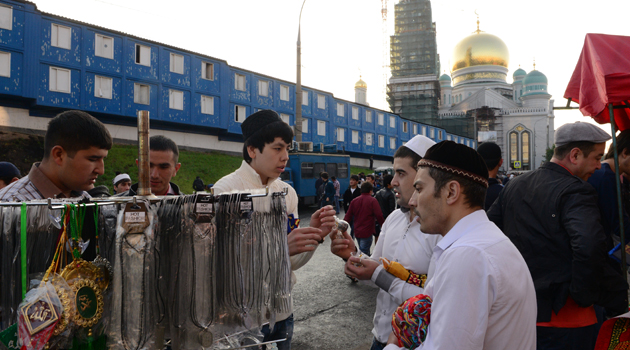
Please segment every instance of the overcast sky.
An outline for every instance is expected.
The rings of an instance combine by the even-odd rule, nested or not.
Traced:
[[[169,3],[150,0],[34,0],[40,10],[97,25],[226,60],[228,64],[294,82],[296,75],[296,45],[298,21],[302,0],[181,0]],[[567,105],[563,95],[580,54],[586,33],[629,35],[627,16],[630,12],[630,0],[537,0],[521,1],[499,0],[432,0],[433,19],[437,27],[437,42],[443,70],[448,71],[453,46],[476,29],[476,10],[480,17],[480,30],[499,36],[506,44],[510,52],[508,83],[512,82],[512,73],[520,66],[528,72],[532,70],[534,58],[537,69],[546,75],[549,81],[549,91],[557,106]],[[368,87],[368,102],[375,107],[389,110],[385,100],[383,57],[389,58],[389,48],[383,46],[383,25],[380,0],[307,0],[302,15],[302,85],[331,92],[338,98],[354,101],[354,84],[361,74]],[[556,111],[555,127],[578,120],[590,121],[576,111]],[[388,0],[388,36],[393,33],[395,1]],[[603,129],[610,132],[610,125],[604,125]]]

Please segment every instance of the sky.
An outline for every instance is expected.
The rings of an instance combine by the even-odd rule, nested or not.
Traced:
[[[112,29],[224,60],[230,65],[293,82],[296,78],[296,46],[301,0],[181,0],[174,2],[147,0],[33,0],[42,11]],[[519,66],[529,72],[533,69],[534,59],[538,70],[547,76],[549,83],[548,89],[556,106],[567,105],[563,95],[581,52],[586,33],[629,35],[627,15],[630,11],[630,0],[534,0],[522,1],[500,0],[432,0],[432,14],[437,30],[437,43],[442,67],[448,74],[453,46],[475,30],[478,12],[481,30],[499,36],[506,44],[510,53],[508,83],[512,83],[512,74]],[[383,25],[381,0],[306,0],[301,18],[302,66],[302,85],[330,92],[338,98],[354,101],[354,85],[360,76],[368,84],[367,101],[373,107],[389,110],[385,98],[386,73],[389,62],[389,47],[384,45],[383,37],[393,34],[395,0],[387,1],[387,22]],[[578,120],[592,122],[577,110],[566,111],[556,110],[555,127]],[[603,125],[603,129],[610,134],[610,125]]]

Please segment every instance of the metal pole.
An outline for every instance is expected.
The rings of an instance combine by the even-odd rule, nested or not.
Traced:
[[[136,193],[140,196],[150,196],[151,194],[150,180],[149,151],[150,147],[149,140],[149,111],[138,111],[138,156],[139,178],[138,192]]]
[[[624,228],[623,212],[621,194],[620,176],[619,167],[617,145],[616,131],[614,118],[613,107],[612,102],[609,105],[609,111],[612,135],[612,145],[614,153],[615,176],[616,180],[617,197],[617,201],[619,221],[619,226],[621,242],[621,248],[620,252],[621,256],[622,274],[624,277],[627,276],[626,253],[625,233]]]
[[[296,84],[296,93],[295,124],[295,136],[297,142],[302,142],[302,101],[301,71],[301,16],[304,4],[306,0],[304,0],[300,11],[298,31],[297,46],[297,61]]]

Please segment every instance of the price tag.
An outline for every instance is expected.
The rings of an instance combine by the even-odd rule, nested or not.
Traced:
[[[125,222],[130,223],[137,223],[144,222],[146,217],[146,212],[126,212],[125,215]]]
[[[201,214],[209,214],[213,212],[213,204],[211,203],[196,203],[196,213]]]
[[[241,201],[240,206],[241,211],[251,211],[252,209],[252,202],[251,200],[252,199],[248,200]]]

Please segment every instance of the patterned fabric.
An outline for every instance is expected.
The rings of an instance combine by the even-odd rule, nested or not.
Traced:
[[[427,278],[427,274],[417,274],[412,271],[405,268],[398,262],[392,262],[385,258],[380,258],[380,260],[383,264],[384,269],[393,275],[398,278],[410,284],[423,288]]]
[[[287,234],[291,233],[293,230],[299,227],[300,219],[295,217],[294,214],[289,214],[288,217],[288,227]]]
[[[604,322],[600,329],[595,347],[595,350],[626,350],[630,349],[630,318],[613,318]]]
[[[25,201],[37,199],[43,199],[43,195],[38,192],[36,188],[30,180],[27,175],[19,180],[7,186],[0,191],[0,201],[5,202],[21,201]]]
[[[428,295],[420,294],[405,301],[394,313],[392,317],[392,330],[398,339],[399,345],[407,349],[415,349],[423,343],[426,337],[430,320],[432,299]]]

